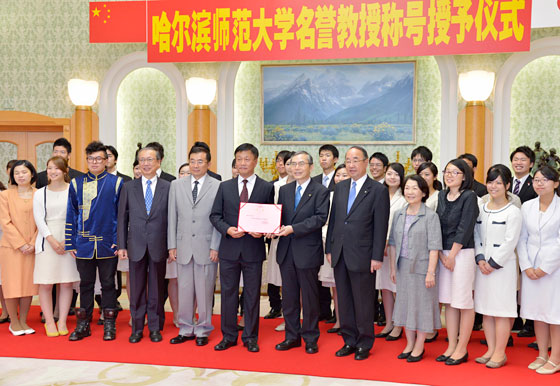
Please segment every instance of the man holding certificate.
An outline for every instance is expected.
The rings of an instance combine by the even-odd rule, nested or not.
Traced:
[[[273,204],[274,196],[273,185],[255,175],[254,170],[258,163],[258,149],[252,144],[245,143],[238,146],[235,151],[236,166],[240,176],[220,184],[210,215],[210,220],[214,226],[222,235],[219,251],[221,298],[221,328],[224,339],[214,347],[218,351],[225,350],[237,344],[237,317],[239,285],[241,271],[244,279],[244,307],[245,325],[242,335],[242,340],[249,352],[259,352],[259,347],[257,343],[258,335],[260,290],[262,271],[262,264],[266,255],[263,234],[273,232],[269,229],[266,217],[257,219],[257,210],[248,211],[244,214],[240,213],[240,207],[246,202],[252,207],[256,204]],[[255,221],[245,222],[245,215],[251,216]],[[252,229],[246,232],[247,228],[238,227],[241,222]],[[260,232],[255,223],[261,224],[263,228]]]
[[[313,167],[313,161],[311,155],[304,151],[299,151],[291,159],[293,176],[297,180],[280,188],[278,203],[282,205],[282,226],[278,235],[280,239],[278,244],[277,259],[280,269],[283,286],[283,294],[282,305],[286,325],[285,340],[276,345],[276,350],[282,351],[301,346],[301,337],[306,342],[306,353],[313,354],[318,352],[317,342],[319,337],[319,329],[318,325],[320,312],[318,277],[319,268],[323,263],[323,255],[322,228],[327,220],[329,209],[329,191],[322,184],[312,180],[310,174]],[[300,323],[300,310],[303,304],[303,323]]]

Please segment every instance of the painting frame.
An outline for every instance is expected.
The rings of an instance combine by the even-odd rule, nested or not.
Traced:
[[[324,144],[351,145],[415,145],[417,137],[416,128],[417,100],[417,73],[418,65],[417,60],[411,59],[412,60],[389,61],[369,62],[333,63],[261,64],[260,68],[261,82],[261,144],[266,145],[320,145]],[[284,71],[288,68],[312,68],[318,71],[332,72],[335,67],[348,69],[352,68],[374,66],[392,66],[408,65],[412,66],[411,74],[412,78],[411,90],[410,91],[412,100],[410,113],[411,119],[409,124],[410,128],[410,132],[407,138],[383,140],[376,139],[372,140],[332,139],[319,140],[313,139],[307,140],[295,139],[286,139],[279,140],[270,138],[270,130],[278,130],[279,124],[273,124],[266,125],[267,117],[265,112],[267,100],[265,100],[269,79],[265,79],[265,73],[270,69],[283,69]],[[339,134],[348,135],[347,130],[338,130]],[[355,123],[346,123],[346,125],[355,125]],[[390,130],[390,128],[382,128],[382,130]],[[270,127],[276,125],[274,129]],[[286,88],[288,84],[283,85]]]

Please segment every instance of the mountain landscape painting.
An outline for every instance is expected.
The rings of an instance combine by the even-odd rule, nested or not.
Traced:
[[[262,66],[263,125],[262,136],[263,143],[306,143],[391,144],[413,144],[415,140],[415,71],[416,61],[377,63],[361,64]]]

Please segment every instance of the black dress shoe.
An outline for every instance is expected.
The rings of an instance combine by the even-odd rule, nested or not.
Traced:
[[[435,341],[435,339],[436,341],[439,335],[439,333],[437,330],[435,334],[432,338],[425,339],[425,343],[430,343]]]
[[[375,338],[385,338],[393,331],[391,330],[392,331],[377,333],[379,334],[375,334]]]
[[[330,324],[335,324],[337,320],[336,315],[333,315],[333,317],[325,321],[325,323]]]
[[[525,325],[522,330],[517,333],[518,337],[535,337],[534,329],[527,328]]]
[[[286,339],[280,343],[275,346],[275,349],[279,351],[285,351],[296,347],[300,347],[301,345],[301,340],[299,339]]]
[[[452,359],[450,356],[445,362],[445,364],[448,365],[458,365],[467,362],[468,357],[468,353],[467,352],[464,356],[458,359]]]
[[[306,345],[305,350],[307,354],[314,354],[318,352],[318,346],[316,342],[307,342]]]
[[[256,341],[248,341],[243,344],[247,349],[249,352],[259,352],[260,350],[258,345]]]
[[[404,352],[400,353],[397,357],[399,359],[406,359],[411,355],[412,351],[408,352]]]
[[[361,348],[357,348],[355,352],[354,360],[364,360],[368,358],[369,356],[370,351],[369,349]]]
[[[208,344],[208,337],[196,337],[196,345],[199,346],[204,346]]]
[[[153,342],[161,342],[162,340],[162,336],[160,332],[161,331],[150,331],[150,340]]]
[[[389,334],[385,339],[387,341],[394,341],[398,340],[402,337],[403,333],[403,329],[401,329],[401,331],[399,335],[397,336],[393,336]]]
[[[130,335],[129,340],[130,343],[136,343],[140,342],[143,337],[143,334],[140,330],[139,332],[134,332]]]
[[[407,362],[420,362],[418,361],[422,360],[424,354],[424,350],[420,355],[417,356],[409,355],[407,359]]]
[[[190,340],[194,340],[195,338],[194,334],[193,336],[180,335],[179,333],[179,335],[171,339],[170,342],[172,344],[178,344],[183,343]]]
[[[353,354],[356,350],[356,348],[352,346],[348,345],[345,344],[342,348],[338,350],[335,354],[338,357],[344,357]]]
[[[439,355],[435,360],[438,362],[446,362],[449,358],[450,357],[445,355],[441,354],[443,355]]]
[[[264,316],[264,319],[272,319],[280,317],[282,314],[282,310],[280,309],[271,309],[268,314]]]
[[[531,342],[533,343],[529,343],[528,346],[530,348],[534,348],[532,349],[538,350],[538,346],[537,342]]]
[[[233,341],[234,342],[230,341],[224,339],[218,343],[214,348],[214,350],[218,351],[222,351],[230,348],[237,345],[237,342]]]
[[[4,324],[5,323],[10,322],[10,319],[8,315],[6,318],[0,319],[0,324]]]
[[[104,320],[100,318],[99,320],[98,318],[97,325],[104,325]]]
[[[327,333],[338,333],[340,330],[340,328],[333,328],[335,327],[329,329],[328,328]]]

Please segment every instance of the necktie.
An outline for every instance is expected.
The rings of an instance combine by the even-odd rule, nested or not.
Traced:
[[[518,194],[520,190],[520,181],[521,180],[517,179],[515,181],[515,186],[513,192],[515,195],[519,195]]]
[[[296,190],[295,199],[294,212],[295,212],[301,199],[301,191],[302,187],[300,186],[298,186]]]
[[[153,194],[151,188],[152,181],[148,179],[147,184],[145,196],[145,202],[147,214],[149,215],[150,213],[151,208],[153,200]]]
[[[198,192],[198,187],[199,181],[194,181],[194,187],[192,191],[193,203],[196,203],[197,196]]]
[[[323,186],[324,186],[328,188],[328,180],[329,180],[328,176],[325,175],[323,178],[323,184],[322,182]]]
[[[248,202],[249,196],[247,186],[248,180],[246,179],[242,180],[243,184],[244,184],[240,195],[240,202]]]
[[[348,200],[347,210],[347,214],[348,214],[355,200],[356,196],[356,183],[357,182],[353,181],[351,187]]]

